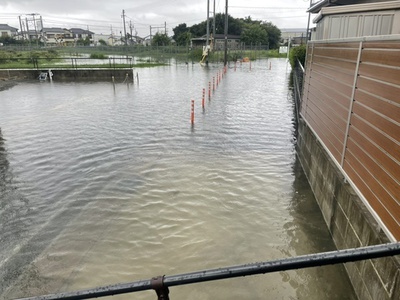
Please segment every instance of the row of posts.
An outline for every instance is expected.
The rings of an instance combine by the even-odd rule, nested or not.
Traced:
[[[209,81],[208,86],[208,100],[211,101],[212,92],[213,94],[221,83],[227,73],[227,66],[223,66],[225,67],[221,70],[217,71],[217,75],[212,77],[212,81],[213,82]],[[195,100],[191,99],[191,114],[190,121],[191,119],[191,124],[194,125],[195,119]],[[201,102],[202,108],[204,111],[205,107],[206,89],[207,88],[203,88],[202,93],[202,100]]]
[[[216,76],[212,78],[212,82],[210,81],[209,80],[208,89],[208,98],[210,102],[211,98],[212,92],[215,92],[216,89],[220,84],[227,72],[227,66],[226,64],[222,70],[217,72]],[[191,119],[191,124],[194,125],[195,105],[194,106],[195,100],[191,99],[191,114],[190,121]],[[202,99],[202,108],[204,111],[205,107],[205,96],[206,90],[207,89],[203,88]],[[249,62],[249,70],[251,71],[252,70],[251,59]],[[234,65],[234,70],[236,73],[237,65],[237,60]],[[269,62],[269,70],[271,70],[272,66],[271,62]],[[240,62],[240,66],[242,64],[241,60]]]

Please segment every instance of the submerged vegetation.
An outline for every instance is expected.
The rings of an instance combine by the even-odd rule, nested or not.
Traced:
[[[91,59],[107,59],[108,57],[108,56],[102,53],[91,53],[90,56]]]
[[[170,64],[172,58],[174,62],[196,63],[200,61],[202,56],[202,49],[183,46],[150,46],[136,45],[134,46],[117,46],[113,47],[109,46],[87,47],[65,47],[46,49],[29,50],[5,47],[0,52],[0,69],[11,69],[22,68],[27,69],[50,68],[121,68],[144,67],[150,67]],[[279,54],[278,49],[268,50],[268,46],[251,46],[228,51],[228,61],[235,61],[240,60],[246,57],[252,60],[275,57],[286,57],[286,54]],[[224,59],[224,51],[220,50],[211,52],[209,58],[209,63],[221,63]]]

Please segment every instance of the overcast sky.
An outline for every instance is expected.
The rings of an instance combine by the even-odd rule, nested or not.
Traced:
[[[36,13],[43,17],[43,27],[63,27],[67,28],[76,27],[87,29],[99,34],[111,34],[111,29],[115,35],[123,32],[122,11],[125,9],[127,33],[132,25],[134,34],[136,30],[138,35],[143,37],[150,34],[150,27],[163,27],[166,21],[169,37],[173,34],[172,29],[181,23],[185,23],[189,26],[206,20],[207,10],[207,0],[95,0],[0,0],[0,22],[20,29],[18,15],[25,19],[26,14]],[[310,0],[229,0],[228,13],[237,19],[248,16],[255,20],[270,21],[281,29],[288,28],[306,28],[308,19],[306,11],[310,4]],[[223,13],[225,9],[225,0],[215,0],[216,6],[216,13]],[[210,0],[210,10],[212,13],[214,0]],[[157,29],[152,29],[154,34]]]

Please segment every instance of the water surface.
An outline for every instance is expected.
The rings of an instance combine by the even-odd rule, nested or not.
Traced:
[[[286,60],[271,59],[239,65],[236,71],[231,67],[202,110],[201,103],[202,91],[216,75],[222,66],[177,65],[148,69],[138,69],[141,84],[81,83],[60,83],[54,70],[54,81],[25,83],[0,93],[0,185],[1,191],[0,214],[0,299],[6,299],[74,290],[150,278],[157,275],[169,275],[332,250],[334,246],[308,184],[296,158],[293,101],[288,85],[289,70]],[[355,298],[343,268],[337,265],[320,268],[283,272],[171,288],[170,299],[351,299]],[[119,297],[129,299],[155,299],[155,292],[149,291]],[[190,124],[191,99],[195,100],[195,125]]]

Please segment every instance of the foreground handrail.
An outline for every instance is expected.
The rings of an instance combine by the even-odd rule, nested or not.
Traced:
[[[400,242],[349,249],[306,255],[296,257],[256,263],[206,270],[176,275],[166,276],[160,276],[155,278],[133,282],[99,287],[92,289],[27,298],[22,298],[26,300],[75,299],[85,299],[122,294],[152,289],[156,290],[159,299],[168,299],[168,287],[230,278],[275,272],[296,269],[305,268],[335,264],[392,256],[400,254]]]

